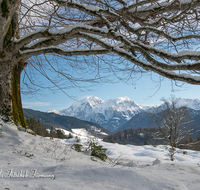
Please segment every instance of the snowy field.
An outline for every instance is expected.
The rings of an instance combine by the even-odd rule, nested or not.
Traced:
[[[1,145],[0,150],[0,190],[50,190],[107,190],[125,190],[123,189],[138,190],[196,190],[200,190],[200,156],[199,152],[187,150],[187,154],[183,154],[183,150],[179,150],[175,155],[175,161],[171,162],[168,156],[168,152],[164,146],[160,146],[154,147],[149,145],[143,146],[123,145],[107,143],[98,140],[99,144],[108,149],[107,153],[109,157],[105,163],[97,159],[94,161],[91,160],[91,156],[86,152],[79,153],[70,148],[76,139],[61,140],[46,138],[31,135],[25,132],[17,130],[15,125],[9,124],[3,124],[1,127],[3,131],[0,137],[0,141]],[[73,133],[79,136],[82,144],[87,145],[88,137],[87,131],[81,130],[74,130]]]

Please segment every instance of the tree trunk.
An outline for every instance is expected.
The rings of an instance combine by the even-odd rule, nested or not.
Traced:
[[[19,124],[23,127],[27,126],[26,125],[26,124],[22,107],[21,97],[20,86],[20,80],[21,72],[23,71],[24,67],[24,63],[25,62],[21,61],[14,67],[12,74],[12,117],[14,118],[12,118],[15,124]]]
[[[10,63],[5,62],[0,64],[0,113],[3,117],[3,120],[6,121],[10,121],[12,113],[12,103],[11,98],[12,94],[11,81],[12,76],[11,67],[11,63]]]
[[[13,120],[16,125],[20,125],[23,127],[27,126],[25,121],[22,107],[20,89],[20,75],[24,67],[24,62],[18,62],[13,68],[13,64],[9,63],[2,64],[0,67],[0,113],[3,117],[3,120],[6,122]]]

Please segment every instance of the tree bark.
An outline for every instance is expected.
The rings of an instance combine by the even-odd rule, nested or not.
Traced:
[[[26,123],[24,117],[21,100],[20,87],[20,75],[24,67],[24,62],[17,59],[15,53],[17,52],[13,46],[12,42],[12,38],[18,38],[18,17],[19,7],[22,0],[0,0],[0,23],[1,27],[0,34],[0,61],[1,59],[0,68],[0,115],[3,116],[2,119],[7,122],[8,121],[14,121],[15,124],[24,127],[26,126]]]
[[[20,84],[20,80],[21,72],[23,71],[24,67],[24,61],[19,61],[17,65],[14,66],[12,74],[12,118],[13,116],[12,120],[13,120],[15,124],[18,124],[24,127],[26,126],[26,122],[25,120],[23,111],[22,106],[21,97]]]
[[[21,61],[14,65],[13,67],[13,63],[5,63],[0,65],[0,113],[3,117],[2,119],[6,122],[13,120],[16,125],[20,125],[23,127],[27,126],[25,121],[22,107],[20,89],[20,75],[24,67],[24,62]]]
[[[12,87],[11,80],[12,76],[11,67],[11,63],[3,62],[5,63],[0,64],[0,113],[2,117],[3,115],[3,120],[6,121],[10,121],[12,113],[12,99],[11,101],[12,93]]]

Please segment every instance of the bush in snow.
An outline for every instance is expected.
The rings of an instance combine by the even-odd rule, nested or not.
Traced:
[[[61,139],[65,139],[66,137],[62,130],[58,129],[57,131],[56,129],[57,137]]]
[[[75,139],[78,144],[81,140],[77,135],[75,138]]]
[[[106,151],[108,150],[102,147],[104,146],[98,145],[97,146],[97,142],[91,141],[89,142],[89,146],[91,150],[91,156],[93,156],[99,158],[103,161],[105,161],[107,158]]]
[[[70,132],[67,138],[69,139],[74,137],[73,136]]]
[[[80,144],[73,144],[74,149],[78,152],[81,152],[82,150],[82,145]]]

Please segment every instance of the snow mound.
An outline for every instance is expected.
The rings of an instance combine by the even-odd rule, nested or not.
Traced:
[[[161,162],[157,157],[157,159],[153,161],[153,165],[160,164],[161,164]]]

